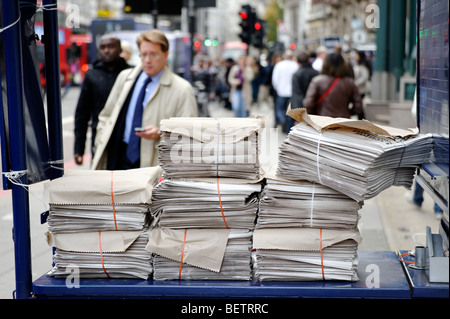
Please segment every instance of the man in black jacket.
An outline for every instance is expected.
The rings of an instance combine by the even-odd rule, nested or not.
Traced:
[[[309,60],[310,56],[306,52],[302,51],[297,55],[297,62],[299,63],[300,67],[293,76],[292,81],[292,88],[291,109],[299,108],[303,107],[303,99],[306,94],[307,89],[312,78],[319,74],[312,66]]]
[[[92,132],[91,144],[93,147],[95,139],[98,120],[98,116],[105,104],[114,83],[119,73],[123,70],[130,67],[123,58],[120,57],[121,49],[120,39],[113,36],[104,35],[100,40],[99,49],[100,59],[95,61],[92,68],[86,72],[78,102],[75,114],[75,136],[74,155],[76,164],[82,165],[89,122],[91,122],[91,134]],[[94,154],[94,151],[91,146],[92,158]]]

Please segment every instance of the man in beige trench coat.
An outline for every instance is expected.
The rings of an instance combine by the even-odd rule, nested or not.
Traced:
[[[162,32],[157,30],[142,33],[137,40],[142,63],[134,68],[126,70],[120,73],[114,85],[103,110],[100,114],[95,143],[95,155],[92,161],[91,169],[105,169],[112,170],[154,166],[158,165],[157,147],[160,139],[159,127],[161,119],[167,119],[171,117],[197,117],[197,105],[191,84],[171,71],[167,64],[169,49],[168,40]],[[134,104],[147,76],[151,78],[150,85],[146,85],[147,90],[142,117],[142,132],[136,131],[134,127],[130,127],[135,108]],[[131,133],[137,135],[140,139],[140,161],[132,165],[124,158]]]

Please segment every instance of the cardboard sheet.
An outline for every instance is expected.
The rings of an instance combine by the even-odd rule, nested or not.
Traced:
[[[187,229],[185,239],[185,230],[176,230],[168,228],[154,228],[150,235],[146,250],[162,256],[179,262],[183,259],[183,263],[216,272],[220,271],[222,262],[230,233],[230,229],[214,229],[210,230],[202,229]]]
[[[78,252],[90,252],[95,253],[100,252],[100,239],[101,241],[102,253],[115,252],[125,252],[129,247],[144,231],[107,231],[105,232],[67,233],[53,234],[49,232],[46,233],[48,245],[65,251]]]
[[[402,129],[378,125],[366,120],[358,120],[343,118],[335,118],[323,116],[311,115],[307,114],[306,109],[302,108],[297,109],[292,109],[288,110],[287,114],[298,122],[305,122],[315,128],[318,132],[322,132],[325,130],[333,129],[341,127],[353,128],[387,136],[394,137],[400,137],[404,138],[418,134],[417,128],[406,129]]]
[[[49,199],[50,204],[69,205],[110,205],[113,197],[116,204],[122,203],[133,204],[150,203],[153,187],[158,180],[162,173],[162,169],[159,167],[152,167],[120,171],[92,170],[69,170],[61,177],[51,181],[48,185]]]

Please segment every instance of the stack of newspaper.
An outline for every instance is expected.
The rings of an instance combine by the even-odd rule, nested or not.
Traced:
[[[149,226],[150,216],[149,207],[153,189],[161,175],[161,168],[157,167],[146,168],[124,171],[95,171],[73,170],[68,171],[60,178],[54,180],[49,183],[49,215],[47,220],[49,232],[56,233],[123,230],[128,231],[141,230]]]
[[[241,229],[192,229],[178,230],[166,228],[155,228],[151,234],[147,249],[155,253],[154,262],[154,280],[250,280],[252,276],[251,267],[252,231]]]
[[[165,178],[181,178],[224,177],[255,180],[260,179],[259,146],[259,130],[263,128],[264,123],[262,119],[254,118],[173,118],[161,121],[160,129],[162,133],[162,141],[158,148],[159,163],[163,169]]]
[[[249,280],[251,276],[251,259],[252,237],[259,204],[259,195],[261,191],[261,169],[259,160],[260,140],[260,130],[265,126],[262,118],[172,118],[161,122],[162,141],[158,148],[158,158],[163,171],[163,181],[156,187],[152,199],[151,211],[155,227],[152,231],[147,250],[155,254],[154,277],[157,280],[185,279],[196,280],[219,279],[224,280]]]
[[[71,272],[69,265],[73,264],[77,266],[81,278],[136,278],[147,279],[152,273],[152,254],[145,250],[151,218],[150,207],[152,192],[154,187],[163,172],[159,166],[125,171],[90,171],[76,170],[66,172],[64,176],[49,182],[49,195],[50,207],[48,219],[48,244],[55,248],[53,269],[49,272],[50,276],[67,276]]]
[[[317,183],[306,181],[291,181],[274,175],[266,176],[266,183],[261,196],[260,206],[256,229],[267,228],[300,227],[322,228],[337,229],[356,229],[358,222],[358,211],[362,206],[362,202],[358,202],[347,196],[335,190]]]
[[[165,179],[157,185],[153,193],[151,211],[158,226],[177,229],[182,228],[218,228],[245,229],[254,229],[255,220],[258,209],[258,196],[261,190],[261,183],[255,183],[244,180],[224,178],[220,179],[187,180],[175,179]]]
[[[53,258],[54,267],[47,274],[54,277],[67,278],[68,276],[77,274],[81,278],[133,278],[148,279],[153,271],[153,256],[145,250],[148,239],[148,231],[142,232],[132,232],[111,231],[107,232],[73,233],[47,234],[48,242],[50,246],[55,247]]]
[[[305,109],[291,111],[299,124],[292,129],[280,148],[277,175],[293,180],[309,180],[332,188],[358,201],[370,199],[391,186],[402,186],[410,188],[412,184],[416,168],[430,160],[432,148],[432,136],[428,134],[417,134],[413,131],[396,129],[377,126],[367,121],[355,121],[348,119],[338,119],[316,116],[307,116]]]
[[[304,228],[274,228],[272,229],[258,229],[254,231],[253,244],[255,250],[254,261],[254,277],[261,281],[308,281],[327,280],[358,281],[357,268],[358,263],[357,252],[358,245],[361,239],[358,230],[339,230]]]

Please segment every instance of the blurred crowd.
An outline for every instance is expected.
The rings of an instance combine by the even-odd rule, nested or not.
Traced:
[[[360,119],[364,119],[364,99],[370,92],[370,84],[372,73],[371,56],[362,51],[352,50],[345,53],[339,45],[330,51],[321,46],[312,52],[287,50],[283,52],[275,51],[260,56],[244,55],[235,60],[228,58],[211,59],[206,55],[202,54],[195,57],[192,69],[192,83],[198,99],[199,92],[203,92],[203,99],[197,103],[207,103],[213,100],[220,102],[226,108],[233,111],[235,117],[245,117],[249,115],[253,107],[264,101],[269,103],[274,108],[275,120],[274,127],[280,127],[283,131],[288,132],[294,123],[286,114],[288,107],[292,109],[305,107],[309,114],[348,118],[354,116]],[[204,113],[200,112],[200,116],[208,116],[206,109]]]

